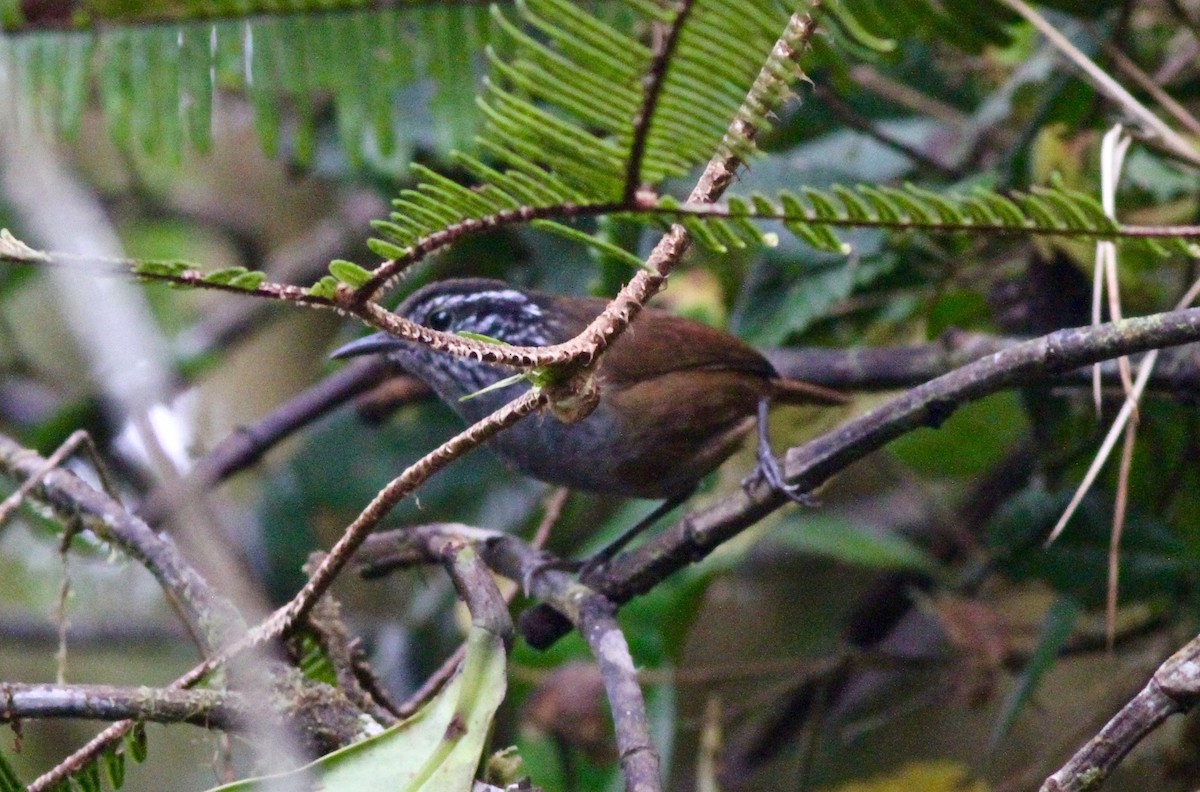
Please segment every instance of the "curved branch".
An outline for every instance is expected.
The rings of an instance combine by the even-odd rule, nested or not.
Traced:
[[[253,632],[247,644],[261,644],[286,633],[304,619],[371,532],[396,504],[413,492],[430,477],[469,451],[473,450],[499,432],[546,405],[549,399],[543,391],[530,391],[479,422],[469,427],[411,465],[381,490],[348,527],[302,588],[287,605],[280,608],[264,623]]]
[[[1060,769],[1048,778],[1041,788],[1041,792],[1081,792],[1098,788],[1133,747],[1171,715],[1189,711],[1200,699],[1200,637],[1196,637],[1165,661],[1155,672],[1144,688],[1117,713],[1088,744],[1082,748]]]
[[[976,360],[1014,347],[1028,339],[1000,337],[981,333],[951,330],[935,341],[924,344],[887,347],[859,347],[848,349],[816,347],[792,347],[762,350],[782,376],[840,390],[865,392],[893,390],[914,387]],[[1200,348],[1182,348],[1163,351],[1147,384],[1151,389],[1190,397],[1200,390]],[[1091,367],[1084,367],[1045,378],[1046,384],[1071,387],[1088,387],[1091,383]],[[1102,376],[1106,381],[1120,385],[1119,372],[1114,361],[1100,362]]]
[[[602,596],[589,592],[580,599],[578,628],[599,664],[607,698],[612,711],[621,767],[629,792],[655,792],[662,789],[659,756],[651,740],[646,705],[626,639],[615,617],[616,607]]]

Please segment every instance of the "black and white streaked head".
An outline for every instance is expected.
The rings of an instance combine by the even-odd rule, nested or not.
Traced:
[[[547,346],[567,338],[555,312],[549,308],[547,296],[518,290],[499,280],[481,279],[456,279],[435,282],[416,291],[397,308],[396,313],[416,323],[434,330],[451,333],[470,332],[518,346]],[[519,384],[462,400],[513,374],[512,370],[458,357],[383,333],[377,333],[347,344],[333,353],[335,358],[381,353],[430,386],[440,398],[469,420],[477,420],[516,396],[524,386]]]

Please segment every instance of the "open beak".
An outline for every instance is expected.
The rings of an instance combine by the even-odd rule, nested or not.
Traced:
[[[379,353],[385,353],[405,347],[405,342],[386,333],[380,332],[353,341],[335,350],[330,356],[334,360]]]

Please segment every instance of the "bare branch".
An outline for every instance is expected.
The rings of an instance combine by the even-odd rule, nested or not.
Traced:
[[[844,391],[881,391],[914,387],[966,364],[1013,347],[1029,339],[1001,337],[971,332],[949,331],[937,340],[925,344],[884,347],[861,346],[847,349],[820,347],[792,347],[764,350],[763,353],[783,376]],[[1148,384],[1149,388],[1190,400],[1200,389],[1200,347],[1188,346],[1162,351]],[[1046,384],[1071,388],[1090,386],[1090,368],[1081,368],[1044,378]],[[1103,382],[1120,385],[1120,372],[1115,361],[1103,361],[1099,366]]]
[[[627,789],[631,792],[654,792],[662,789],[659,765],[660,759],[651,739],[645,702],[626,640],[615,618],[615,606],[594,592],[581,597],[578,627],[599,665],[613,719],[621,766]]]
[[[396,504],[413,492],[431,476],[467,452],[475,449],[492,436],[547,404],[549,398],[543,393],[535,390],[512,402],[449,440],[416,462],[385,486],[349,526],[301,590],[288,604],[276,611],[266,623],[256,630],[252,641],[261,643],[287,633],[307,616],[319,597],[324,593],[370,533]]]
[[[244,717],[246,706],[240,695],[216,690],[185,691],[181,690],[158,690],[146,687],[121,687],[101,685],[63,685],[2,683],[0,687],[0,722],[11,723],[26,719],[68,718],[113,721],[128,719],[161,723],[187,723],[205,728],[228,731],[235,730]]]

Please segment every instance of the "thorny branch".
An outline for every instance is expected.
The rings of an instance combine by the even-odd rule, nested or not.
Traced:
[[[917,388],[836,431],[787,454],[789,480],[813,487],[892,439],[923,424],[935,426],[959,405],[1028,377],[1057,373],[1119,354],[1200,339],[1200,312],[1183,311],[1089,329],[1061,332],[1002,351]],[[591,581],[605,596],[598,595],[554,572],[534,569],[531,578],[534,592],[553,600],[579,625],[604,665],[603,646],[619,633],[608,602],[625,601],[711,549],[782,503],[777,494],[760,487],[688,518],[647,546],[619,557]],[[279,636],[303,620],[379,519],[438,469],[544,404],[541,394],[531,394],[471,428],[405,471],[377,496],[352,525],[298,596],[237,648]],[[554,364],[593,365],[609,344],[623,332],[649,298],[664,286],[665,278],[691,243],[686,230],[676,224],[649,257],[650,272],[638,273],[583,335],[559,347],[497,351],[493,345],[479,345],[408,327],[400,334],[458,354],[525,366]],[[626,717],[642,718],[642,723],[617,728],[626,739],[621,752],[630,789],[657,788],[657,761],[644,728],[644,705],[631,704]],[[1160,693],[1165,690],[1174,703],[1148,708],[1158,714],[1143,720],[1139,737],[1170,712],[1192,706],[1198,683],[1181,670],[1195,667],[1194,649],[1185,658],[1151,683]],[[694,207],[713,203],[727,186],[739,163],[731,153],[713,159],[687,203]],[[614,676],[608,692],[615,711],[629,701],[632,664],[626,647],[608,665]],[[373,303],[356,304],[360,295],[342,289],[335,302],[371,324],[390,330],[395,318]],[[777,46],[790,58],[803,47],[812,32],[812,20],[797,14]],[[291,286],[292,291],[269,296],[320,305]],[[735,125],[730,133],[750,141],[756,130]],[[176,690],[204,675],[199,669],[166,690]],[[55,471],[41,488],[45,495]]]

